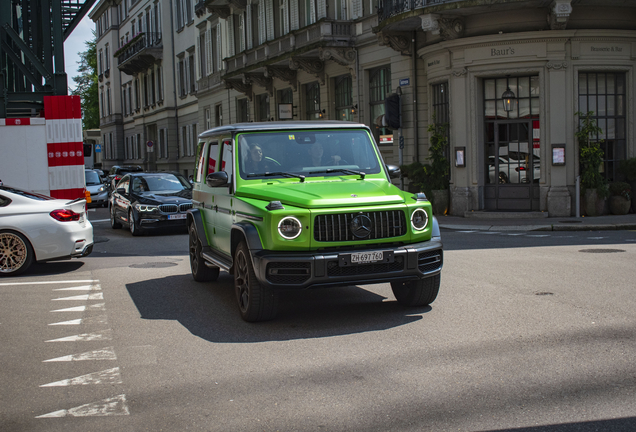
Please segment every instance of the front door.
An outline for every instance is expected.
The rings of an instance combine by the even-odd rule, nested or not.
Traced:
[[[533,121],[528,119],[510,120],[501,120],[487,121],[486,128],[486,174],[484,194],[486,210],[516,211],[539,211],[539,194],[540,162],[538,152],[538,143],[534,145],[533,134]]]

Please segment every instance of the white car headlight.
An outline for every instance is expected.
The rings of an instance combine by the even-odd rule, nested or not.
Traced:
[[[135,204],[135,209],[140,212],[153,212],[157,210],[159,206],[153,205],[139,204]]]
[[[428,223],[428,215],[424,209],[418,208],[412,213],[411,218],[411,224],[414,229],[418,231],[425,229]]]
[[[289,216],[284,218],[279,222],[278,227],[278,231],[281,236],[286,239],[293,239],[299,236],[302,231],[302,225],[298,219],[291,216]]]
[[[103,186],[101,186],[98,191],[99,192],[103,192],[105,189],[105,187]]]

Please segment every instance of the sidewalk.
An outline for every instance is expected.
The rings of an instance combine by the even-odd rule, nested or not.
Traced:
[[[470,213],[468,217],[446,216],[437,216],[440,228],[458,230],[501,231],[586,231],[609,230],[636,230],[636,214],[618,215],[608,215],[593,217],[555,217],[551,218],[545,217],[543,213],[495,212],[476,211]]]

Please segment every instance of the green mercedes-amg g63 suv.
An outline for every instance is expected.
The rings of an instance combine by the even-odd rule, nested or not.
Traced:
[[[299,289],[381,283],[389,283],[399,303],[411,306],[424,306],[434,301],[438,293],[443,259],[443,249],[438,225],[431,211],[431,204],[423,193],[404,192],[390,182],[391,177],[399,175],[398,167],[384,164],[369,127],[357,123],[316,121],[312,122],[277,122],[236,124],[214,128],[199,135],[193,194],[193,208],[188,212],[189,252],[192,274],[196,281],[215,281],[221,269],[233,274],[237,302],[242,318],[247,321],[270,320],[276,315],[279,291],[283,289]]]

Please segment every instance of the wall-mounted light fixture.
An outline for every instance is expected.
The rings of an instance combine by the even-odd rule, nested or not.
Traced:
[[[327,110],[323,109],[319,111],[319,118],[323,118],[325,116],[326,112],[326,111]]]
[[[351,112],[352,114],[356,114],[358,107],[358,105],[356,104],[351,107]]]
[[[509,84],[509,76],[506,77],[507,83],[507,89],[502,95],[503,107],[506,112],[510,112],[514,110],[516,106],[517,101],[515,93],[511,91]]]

